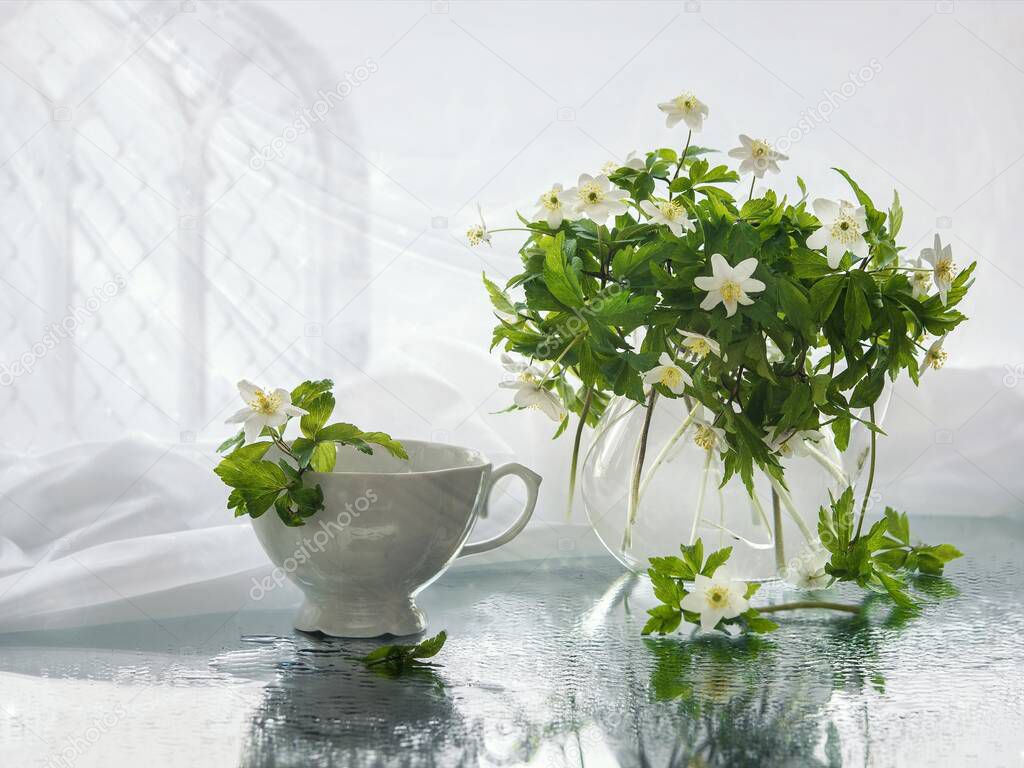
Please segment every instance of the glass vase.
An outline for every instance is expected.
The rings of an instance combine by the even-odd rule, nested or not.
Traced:
[[[581,470],[581,491],[589,521],[605,547],[626,569],[645,574],[650,557],[678,554],[679,546],[701,538],[706,551],[732,545],[730,568],[735,577],[747,580],[769,580],[783,575],[789,561],[800,553],[806,542],[817,540],[818,509],[862,477],[869,454],[870,430],[855,421],[847,450],[839,452],[829,427],[822,428],[823,439],[815,443],[804,441],[782,461],[785,487],[755,467],[753,495],[736,474],[723,485],[723,463],[717,450],[708,450],[693,442],[698,422],[684,398],[655,398],[643,441],[648,406],[622,397],[612,400],[602,417]],[[876,421],[880,423],[892,392],[887,385],[876,409]]]

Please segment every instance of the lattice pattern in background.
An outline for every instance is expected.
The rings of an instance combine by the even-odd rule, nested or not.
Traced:
[[[367,201],[364,172],[353,158],[334,158],[323,136],[290,129],[316,99],[327,67],[280,19],[245,3],[204,3],[201,15],[192,3],[160,0],[146,3],[64,3],[8,4],[0,13],[0,31],[6,71],[0,73],[0,105],[9,125],[0,141],[0,359],[4,364],[0,408],[11,426],[1,438],[5,447],[36,451],[70,439],[108,439],[134,429],[165,440],[192,440],[220,416],[239,371],[254,377],[271,366],[282,382],[316,365],[321,345],[304,343],[323,332],[327,292],[340,281],[365,278],[359,258],[366,227],[352,200]],[[366,355],[365,330],[354,317],[346,329],[345,354],[358,362]],[[332,123],[353,130],[347,103],[331,102]],[[267,159],[252,159],[275,141],[281,153]]]

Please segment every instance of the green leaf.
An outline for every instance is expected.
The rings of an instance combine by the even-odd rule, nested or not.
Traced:
[[[903,589],[903,583],[896,578],[881,571],[876,570],[875,574],[889,595],[898,606],[911,609],[916,608],[917,604]]]
[[[903,211],[897,190],[894,190],[893,202],[889,210],[889,236],[895,239],[901,228],[903,220]]]
[[[861,287],[857,282],[851,280],[847,282],[843,317],[845,326],[845,335],[848,342],[855,343],[860,337],[861,333],[871,325],[871,314],[865,296]]]
[[[554,297],[570,308],[583,308],[584,294],[577,275],[569,264],[563,250],[565,242],[564,232],[559,232],[555,238],[543,237],[540,242],[544,253],[543,278],[548,289]]]
[[[412,650],[410,655],[417,659],[430,658],[438,654],[447,640],[447,632],[443,630],[431,638],[427,638],[416,645]]]
[[[779,302],[789,321],[800,333],[809,344],[817,339],[817,328],[813,321],[812,309],[807,297],[799,286],[787,279],[781,279],[776,282],[778,292]]]
[[[632,297],[627,291],[623,290],[605,299],[595,301],[589,310],[595,321],[607,326],[620,326],[627,332],[644,323],[651,311],[657,303],[657,298],[653,296],[640,296]]]
[[[899,513],[891,507],[887,507],[884,512],[888,531],[896,540],[904,545],[910,545],[910,537],[909,522],[906,513]]]
[[[492,281],[488,279],[485,273],[482,273],[482,279],[490,298],[492,305],[499,314],[515,316],[516,312],[515,307],[510,299],[504,291]]]
[[[744,222],[739,222],[734,225],[729,234],[728,249],[733,265],[752,256],[760,244],[760,235],[751,225]]]
[[[306,380],[291,391],[291,403],[296,406],[308,410],[308,405],[322,393],[331,391],[333,387],[333,381],[328,379],[321,380]]]
[[[221,462],[213,471],[230,487],[251,491],[280,491],[287,487],[289,483],[288,478],[278,465],[269,461],[262,461],[238,460],[228,457]]]
[[[749,609],[741,615],[745,622],[749,631],[756,633],[765,633],[775,631],[779,625],[773,621],[763,617],[754,609]]]
[[[813,285],[809,292],[809,302],[814,315],[820,323],[824,323],[831,315],[841,293],[844,281],[844,276],[835,274],[824,277]]]
[[[678,607],[680,601],[685,593],[676,580],[671,577],[652,569],[648,570],[653,587],[655,597],[661,602],[674,607]]]
[[[700,571],[702,575],[709,577],[713,576],[714,572],[728,560],[732,551],[732,546],[715,551],[709,555],[703,567]]]
[[[658,572],[664,575],[671,576],[687,580],[692,580],[695,575],[694,569],[680,558],[676,556],[667,556],[665,557],[652,557],[648,559],[651,564],[649,572],[653,571]]]
[[[335,466],[337,455],[337,448],[335,443],[330,440],[323,440],[316,442],[310,458],[309,465],[312,470],[316,472],[332,472]]]
[[[680,625],[682,618],[682,611],[667,605],[660,605],[648,610],[648,614],[652,617],[646,623],[641,632],[642,635],[649,635],[653,633],[663,634],[662,635],[675,631]]]
[[[302,416],[300,422],[300,428],[304,436],[311,439],[316,438],[319,430],[327,421],[333,412],[335,405],[335,397],[329,392],[325,392],[312,399],[305,407],[308,413]]]
[[[347,423],[338,422],[321,428],[317,436],[319,440],[328,441],[332,441],[344,443],[350,440],[361,439],[364,433],[359,428],[354,425]]]
[[[221,443],[216,450],[219,454],[230,450],[233,450],[244,443],[244,430],[240,430],[237,434]]]
[[[382,432],[366,432],[362,434],[362,440],[368,443],[375,444],[380,446],[387,450],[389,454],[396,458],[407,460],[409,457],[403,445],[386,433]]]

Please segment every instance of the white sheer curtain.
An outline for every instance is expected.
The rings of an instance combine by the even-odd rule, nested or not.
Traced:
[[[1024,294],[1016,253],[1016,191],[1024,174],[1018,126],[1024,117],[1024,9],[1019,3],[780,3],[164,2],[9,2],[0,7],[0,98],[6,127],[0,139],[0,401],[6,427],[0,439],[0,622],[4,627],[239,608],[265,561],[245,521],[234,521],[223,507],[225,490],[210,472],[240,376],[284,387],[310,375],[333,377],[343,418],[392,434],[474,445],[496,460],[517,459],[546,476],[536,522],[505,556],[538,558],[595,551],[581,511],[563,526],[569,445],[540,414],[494,414],[507,404],[496,359],[488,353],[491,319],[479,272],[502,280],[518,271],[515,237],[472,251],[461,241],[480,201],[490,224],[514,221],[515,209],[530,210],[539,191],[636,149],[680,143],[653,105],[683,88],[695,88],[712,109],[701,143],[727,150],[741,131],[785,140],[790,160],[770,186],[792,194],[797,173],[823,196],[846,192],[829,166],[846,167],[880,201],[897,188],[907,211],[903,237],[912,256],[939,232],[962,264],[979,259],[978,281],[966,309],[973,320],[947,342],[952,367],[928,376],[921,389],[900,385],[882,445],[881,498],[912,513],[1021,514],[1024,485],[1014,465],[1023,427],[1024,337],[1016,310]],[[519,491],[511,486],[489,526],[513,511]]]

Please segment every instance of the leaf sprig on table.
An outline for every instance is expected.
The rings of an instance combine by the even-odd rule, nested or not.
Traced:
[[[324,496],[321,485],[307,486],[303,478],[307,472],[332,472],[336,463],[338,446],[351,446],[363,453],[373,454],[375,446],[381,447],[397,458],[408,459],[407,453],[401,444],[383,432],[365,432],[352,424],[341,422],[327,424],[336,406],[331,379],[304,381],[292,390],[263,390],[245,381],[239,383],[239,391],[246,405],[228,421],[244,421],[244,428],[220,445],[217,452],[229,452],[213,471],[232,489],[226,506],[234,511],[236,517],[246,515],[257,518],[273,507],[284,524],[294,527],[305,525],[305,520],[324,508]],[[300,436],[290,441],[284,439],[288,424],[296,417],[299,421]],[[264,459],[271,447],[283,454],[276,462]]]
[[[887,593],[899,607],[916,608],[918,603],[906,590],[906,575],[915,572],[941,576],[946,563],[963,555],[953,545],[943,544],[933,546],[912,544],[909,523],[906,513],[899,513],[890,507],[886,508],[884,516],[862,534],[864,509],[854,529],[854,497],[852,488],[847,488],[839,498],[819,510],[818,531],[821,543],[830,556],[823,569],[833,582],[852,582],[863,588]]]
[[[395,644],[380,646],[362,659],[363,663],[369,668],[378,668],[390,674],[399,675],[411,671],[435,667],[437,665],[423,660],[435,657],[442,649],[447,639],[447,633],[443,630],[435,636],[424,640],[416,644]]]

